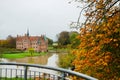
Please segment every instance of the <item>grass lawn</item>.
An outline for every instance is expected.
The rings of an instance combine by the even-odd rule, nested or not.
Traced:
[[[5,58],[11,59],[20,58],[28,57],[35,56],[39,56],[47,54],[46,52],[37,53],[33,53],[33,55],[30,55],[32,54],[28,52],[24,52],[22,53],[16,53],[12,54],[12,53],[7,54],[6,52],[6,54],[2,54],[2,57]]]

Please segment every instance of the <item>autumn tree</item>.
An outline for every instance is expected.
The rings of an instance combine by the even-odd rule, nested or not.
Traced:
[[[6,40],[0,40],[0,47],[7,47],[8,41]]]
[[[120,6],[120,1],[118,0],[75,0],[79,2],[84,2],[86,5],[82,10],[80,13],[85,12],[86,19],[84,23],[84,25],[80,26],[79,23],[80,16],[78,19],[78,25],[76,25],[80,27],[80,35],[78,36],[81,42],[78,49],[77,50],[73,50],[73,54],[76,56],[74,61],[73,62],[73,63],[75,67],[75,71],[81,72],[97,78],[99,79],[106,80],[119,80],[120,78]]]

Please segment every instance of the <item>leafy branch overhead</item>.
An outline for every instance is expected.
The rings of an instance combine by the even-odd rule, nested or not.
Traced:
[[[101,22],[102,22],[116,13],[120,12],[120,8],[115,6],[120,6],[120,3],[119,2],[120,0],[76,0],[75,1],[76,2],[83,2],[81,3],[85,2],[85,3],[84,7],[82,4],[79,5],[83,7],[79,7],[81,10],[78,17],[77,23],[76,26],[75,24],[76,28],[80,28],[84,26],[84,27],[88,24],[92,22],[94,22],[94,26],[96,24],[101,24]],[[85,24],[79,25],[82,23],[80,21],[82,20],[80,20],[82,15],[83,13],[86,17],[86,19],[84,23]],[[71,25],[75,23],[77,22],[72,22]],[[72,2],[73,1],[75,0],[70,1]]]

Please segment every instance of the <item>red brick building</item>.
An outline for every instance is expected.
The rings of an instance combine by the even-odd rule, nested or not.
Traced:
[[[24,50],[28,50],[28,49],[32,48],[35,50],[33,51],[40,52],[46,52],[48,49],[48,41],[46,37],[46,36],[43,35],[39,36],[29,36],[29,32],[26,32],[28,33],[23,36],[21,36],[17,35],[16,42],[16,49]]]

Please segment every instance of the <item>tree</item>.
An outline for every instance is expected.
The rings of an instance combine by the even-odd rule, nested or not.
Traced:
[[[69,32],[65,31],[63,31],[59,34],[58,39],[58,44],[62,46],[64,46],[70,43],[69,34]]]
[[[52,45],[53,44],[53,40],[49,38],[47,38],[48,40],[48,45]]]
[[[78,1],[82,1],[86,3],[88,5],[81,10],[84,11],[85,11],[86,19],[83,26],[81,27],[80,31],[80,35],[78,36],[81,42],[77,50],[74,50],[73,53],[76,56],[74,61],[73,62],[73,63],[75,67],[75,71],[81,72],[95,77],[99,79],[106,80],[106,79],[109,80],[109,79],[118,80],[120,79],[120,58],[120,15],[120,9],[118,4],[119,0],[76,0]],[[81,14],[83,12],[80,12],[80,16]],[[77,23],[79,23],[79,18],[78,21]]]
[[[3,50],[0,46],[0,58],[2,58]]]
[[[29,48],[28,50],[31,55],[32,56],[33,56],[34,50],[33,48]]]
[[[73,49],[77,48],[80,43],[80,39],[78,37],[79,33],[75,31],[71,32],[70,33],[70,38],[71,48],[75,48]]]
[[[8,45],[6,46],[9,48],[16,48],[16,38],[11,36],[10,34],[7,38]]]
[[[0,47],[7,47],[8,43],[8,41],[6,40],[0,40]]]

